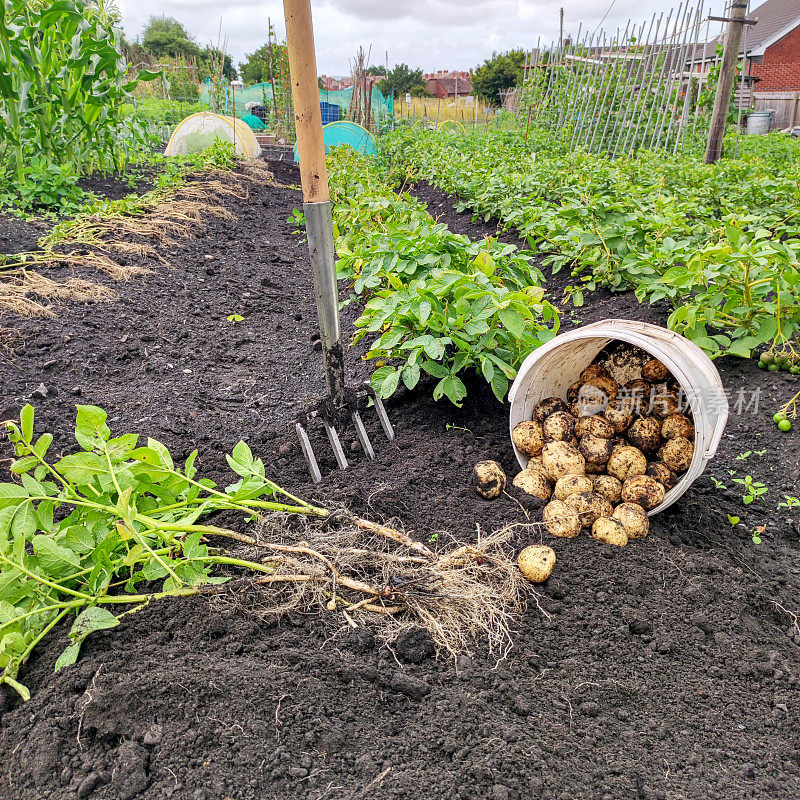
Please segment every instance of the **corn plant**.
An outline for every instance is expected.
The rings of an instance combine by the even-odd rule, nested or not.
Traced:
[[[36,181],[39,172],[66,167],[77,175],[97,167],[122,167],[119,155],[126,146],[122,137],[135,138],[141,131],[124,118],[123,104],[132,100],[131,91],[138,81],[155,78],[157,74],[144,71],[129,79],[126,65],[118,43],[120,33],[103,10],[79,0],[59,0],[53,3],[30,3],[25,0],[1,0],[0,5],[0,52],[4,67],[0,74],[0,166],[19,186]]]

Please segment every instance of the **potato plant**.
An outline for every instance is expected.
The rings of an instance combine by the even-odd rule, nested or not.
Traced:
[[[28,691],[17,679],[18,671],[36,645],[62,620],[74,616],[69,645],[58,659],[56,669],[76,662],[82,642],[92,631],[117,626],[120,616],[156,598],[197,594],[203,586],[228,580],[210,573],[215,565],[239,566],[255,572],[272,572],[268,565],[226,557],[200,540],[205,534],[226,534],[225,530],[200,523],[201,518],[220,510],[239,512],[249,518],[265,509],[314,516],[326,516],[328,512],[296,499],[265,477],[264,463],[241,441],[226,459],[239,480],[221,489],[212,480],[197,478],[195,450],[182,465],[176,465],[165,445],[151,438],[142,446],[135,433],[112,437],[103,409],[78,405],[75,434],[80,450],[56,459],[50,457],[51,433],[34,436],[34,409],[29,404],[22,409],[19,421],[5,424],[16,455],[10,471],[20,477],[20,483],[0,483],[0,679],[27,698]]]
[[[493,239],[474,243],[432,219],[422,204],[394,187],[395,176],[381,171],[376,165],[348,150],[340,150],[331,157],[330,175],[333,189],[339,277],[352,282],[354,293],[365,302],[364,312],[356,322],[356,340],[373,335],[366,358],[381,362],[372,379],[373,387],[384,397],[390,397],[401,383],[414,389],[424,372],[436,379],[434,398],[446,397],[459,407],[468,392],[460,376],[467,370],[477,370],[490,385],[498,399],[503,399],[523,357],[556,334],[560,323],[556,309],[543,298],[542,276],[527,254]]]
[[[643,151],[632,158],[613,159],[572,150],[558,140],[534,132],[527,152],[520,132],[504,132],[475,136],[440,135],[434,132],[401,130],[390,135],[387,146],[392,159],[461,199],[460,209],[469,208],[485,219],[498,218],[509,228],[516,228],[554,271],[569,268],[576,281],[567,294],[579,306],[586,291],[601,285],[616,290],[634,289],[641,301],[669,300],[675,307],[668,324],[714,356],[729,354],[747,357],[761,344],[779,348],[797,337],[800,326],[800,156],[800,146],[775,137],[747,137],[740,143],[741,157],[706,166],[693,157]]]

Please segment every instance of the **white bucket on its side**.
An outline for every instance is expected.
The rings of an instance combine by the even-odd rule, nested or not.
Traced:
[[[534,406],[541,400],[552,396],[566,399],[567,389],[579,379],[580,374],[611,341],[620,340],[637,346],[662,362],[670,371],[683,390],[692,413],[695,429],[694,455],[689,468],[674,487],[667,492],[663,502],[648,514],[654,514],[667,508],[679,499],[702,473],[715,454],[723,433],[728,416],[728,403],[719,374],[709,357],[696,345],[684,337],[660,326],[630,320],[612,319],[596,323],[559,335],[533,352],[525,359],[509,392],[510,410],[510,432],[520,422],[531,419]],[[524,469],[529,459],[514,447],[518,461]]]

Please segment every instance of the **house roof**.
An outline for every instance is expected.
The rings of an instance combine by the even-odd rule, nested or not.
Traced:
[[[796,0],[768,0],[748,13],[748,19],[756,20],[757,24],[749,27],[746,33],[746,46],[748,54],[756,56],[762,55],[768,47],[785,36],[800,24],[800,3]],[[724,34],[720,35],[709,43],[712,47],[724,41]],[[744,53],[744,37],[741,52]]]
[[[460,94],[469,94],[472,89],[471,79],[467,77],[449,78],[433,77],[428,82],[434,81],[438,82],[444,91],[450,95],[455,95],[456,91]]]

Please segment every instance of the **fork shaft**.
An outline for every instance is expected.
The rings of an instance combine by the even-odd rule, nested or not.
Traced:
[[[338,407],[344,406],[345,394],[344,363],[338,302],[333,235],[332,208],[330,201],[323,202],[304,203],[304,210],[309,250],[314,281],[315,293],[325,365],[328,392]]]

